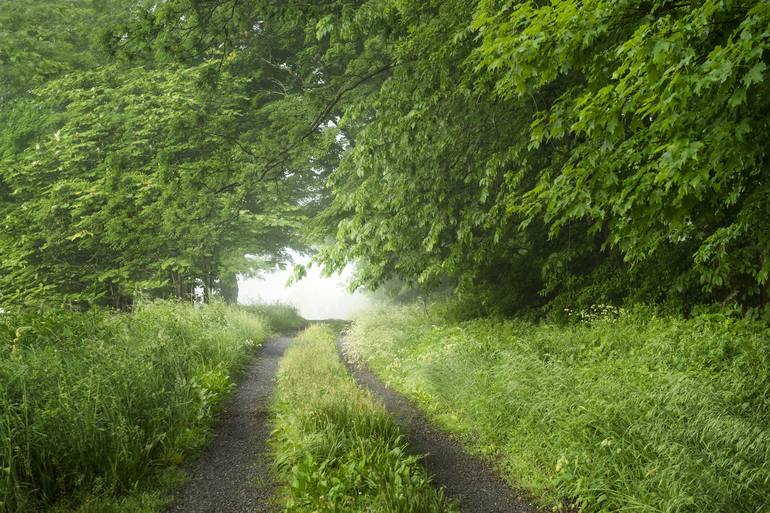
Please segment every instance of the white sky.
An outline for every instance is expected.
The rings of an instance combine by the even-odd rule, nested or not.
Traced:
[[[316,266],[309,269],[306,277],[287,288],[286,283],[292,275],[293,267],[289,265],[286,270],[276,270],[259,278],[240,278],[238,302],[242,304],[282,302],[296,306],[303,317],[307,319],[349,319],[357,312],[372,306],[373,300],[361,293],[350,294],[345,287],[352,274],[352,268],[346,268],[342,274],[326,278],[321,276],[320,268]],[[294,260],[301,264],[307,264],[311,258],[293,254]]]

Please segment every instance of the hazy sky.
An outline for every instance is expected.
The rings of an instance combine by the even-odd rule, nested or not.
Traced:
[[[292,266],[284,270],[277,270],[264,276],[260,279],[239,279],[239,303],[246,304],[258,302],[279,302],[291,304],[298,308],[302,316],[308,319],[348,319],[356,312],[371,306],[373,301],[361,293],[350,294],[345,288],[352,272],[349,267],[342,274],[327,278],[321,277],[319,267],[308,268],[307,276],[287,289],[285,285],[292,273]],[[307,264],[310,258],[295,255],[295,259],[298,263]]]

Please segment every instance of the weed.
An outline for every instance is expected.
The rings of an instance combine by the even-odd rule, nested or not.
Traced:
[[[57,503],[61,508],[80,507],[82,511],[111,511],[106,504],[115,503],[114,510],[133,511],[162,501],[158,496],[137,491],[137,483],[147,484],[162,466],[177,464],[204,444],[213,415],[232,385],[232,377],[256,344],[267,335],[266,322],[247,312],[218,305],[198,308],[171,303],[156,303],[139,308],[134,314],[121,314],[99,311],[84,313],[53,311],[32,316],[7,314],[0,316],[0,512],[9,513],[36,511]],[[130,492],[134,498],[113,499]]]
[[[687,320],[675,317],[657,317],[645,311],[591,311],[567,325],[494,320],[446,322],[415,307],[385,309],[359,318],[346,341],[391,385],[416,400],[444,427],[458,434],[473,451],[487,456],[511,482],[524,487],[553,507],[570,501],[586,511],[691,512],[770,511],[770,331],[767,326],[722,315],[703,315]]]
[[[285,511],[298,513],[313,512],[428,513],[454,510],[444,498],[442,491],[433,488],[417,457],[408,454],[397,427],[384,409],[366,392],[358,388],[339,360],[334,347],[334,333],[331,327],[316,324],[306,330],[289,349],[281,364],[275,406],[276,426],[272,438],[278,472],[284,484]]]
[[[250,313],[258,315],[267,321],[274,332],[281,333],[286,333],[300,330],[306,327],[307,321],[300,316],[296,307],[284,304],[276,303],[264,303],[244,306],[240,307]]]

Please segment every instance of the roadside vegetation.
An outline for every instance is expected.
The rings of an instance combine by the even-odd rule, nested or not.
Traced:
[[[132,314],[120,314],[97,310],[84,313],[61,311],[42,311],[31,314],[0,314],[0,513],[28,513],[42,511],[54,506],[56,511],[104,512],[158,512],[166,503],[164,491],[180,481],[179,472],[168,471],[204,445],[216,410],[233,385],[233,376],[271,329],[265,319],[243,310],[214,304],[199,308],[173,303],[155,303],[139,307]]]
[[[356,264],[352,287],[389,288],[404,298],[445,296],[463,306],[464,320],[436,307],[392,309],[356,323],[349,340],[377,371],[432,412],[440,422],[497,463],[502,473],[553,506],[567,500],[589,511],[767,511],[770,500],[770,363],[770,0],[289,0],[0,0],[0,313],[0,452],[0,513],[26,513],[53,504],[102,512],[149,508],[160,495],[108,506],[109,498],[142,488],[159,468],[180,461],[202,442],[216,406],[252,345],[270,332],[299,330],[305,324],[294,311],[279,306],[187,308],[150,300],[237,304],[238,278],[291,262],[291,254],[317,251],[312,263],[333,274]],[[443,507],[379,408],[353,387],[333,357],[330,331],[313,326],[284,365],[276,441],[291,510],[400,511],[405,496],[428,510]]]
[[[287,352],[280,366],[275,403],[275,429],[272,439],[279,478],[283,485],[282,497],[285,511],[295,513],[315,512],[426,513],[454,511],[445,499],[442,491],[433,488],[428,477],[415,456],[407,454],[405,444],[394,422],[384,409],[366,392],[358,388],[338,358],[334,343],[336,334],[330,327],[314,325],[301,334]]]
[[[307,320],[301,317],[296,307],[289,305],[278,303],[260,303],[251,305],[243,306],[241,308],[248,312],[252,313],[263,318],[268,322],[270,329],[277,333],[291,333],[303,329],[308,324]]]
[[[658,316],[647,310],[624,311],[607,306],[573,314],[567,324],[485,319],[461,322],[449,322],[446,311],[436,306],[426,310],[414,307],[388,308],[358,319],[345,341],[389,384],[418,402],[441,426],[456,434],[470,449],[487,457],[513,485],[522,486],[549,506],[574,504],[586,512],[621,511],[652,512],[767,511],[770,498],[770,334],[768,326],[719,314],[689,318]]]

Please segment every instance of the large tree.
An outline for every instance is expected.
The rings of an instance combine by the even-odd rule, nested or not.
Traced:
[[[71,45],[79,66],[56,54],[63,67],[34,81],[3,110],[6,121],[0,133],[0,210],[4,229],[0,239],[0,303],[6,305],[38,299],[84,305],[100,303],[126,308],[136,294],[189,296],[195,287],[201,287],[208,297],[218,293],[230,301],[236,297],[235,274],[286,260],[288,247],[304,248],[298,236],[301,224],[322,190],[317,182],[338,157],[336,139],[331,132],[312,137],[292,134],[312,130],[303,125],[307,113],[300,98],[286,96],[277,78],[292,74],[276,62],[256,74],[243,71],[249,64],[238,57],[243,49],[220,45],[187,55],[158,52],[116,50],[116,46],[132,42],[122,23],[97,28],[106,54],[112,51],[114,63],[106,63],[86,41]],[[64,2],[56,5],[64,19],[80,20],[83,4]],[[20,10],[20,25],[34,23],[36,11]],[[148,11],[136,10],[133,26],[141,25]],[[287,137],[295,141],[296,152],[283,151]]]
[[[770,30],[770,7],[762,1],[671,2],[574,0],[546,3],[530,1],[387,2],[404,28],[392,44],[394,59],[401,63],[375,97],[350,112],[363,112],[368,124],[333,179],[336,195],[332,218],[339,220],[338,244],[326,256],[337,268],[349,257],[364,261],[362,281],[376,284],[393,275],[428,282],[445,276],[494,293],[497,301],[506,296],[518,303],[536,287],[549,299],[559,294],[565,301],[618,301],[631,296],[646,300],[674,299],[686,302],[735,299],[747,305],[767,304],[770,243],[768,171],[767,111],[770,93],[766,79]]]
[[[1,285],[6,301],[22,300],[38,289],[45,298],[59,294],[67,302],[86,302],[102,298],[116,306],[123,306],[136,293],[188,295],[197,284],[211,291],[237,272],[250,269],[244,255],[251,254],[272,261],[285,259],[285,247],[297,244],[293,234],[302,217],[298,203],[304,194],[302,173],[279,180],[260,181],[254,157],[239,147],[239,138],[253,119],[247,80],[224,76],[214,91],[201,86],[200,81],[217,61],[195,67],[154,70],[143,68],[107,67],[71,75],[47,84],[29,103],[18,109],[18,123],[34,119],[36,136],[22,152],[14,153],[4,162],[4,180],[18,206],[6,212]]]

